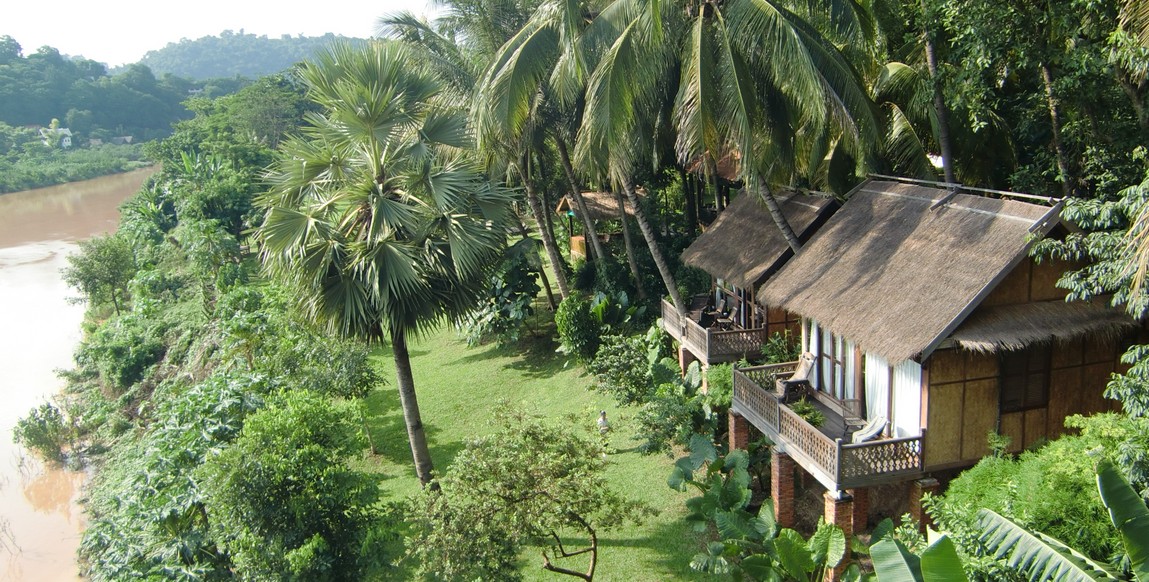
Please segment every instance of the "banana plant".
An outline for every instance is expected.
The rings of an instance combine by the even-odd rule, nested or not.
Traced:
[[[903,543],[891,538],[885,538],[872,545],[870,549],[877,582],[969,582],[953,541],[943,533],[918,556],[909,551]]]
[[[1111,461],[1102,458],[1097,467],[1097,483],[1102,500],[1110,514],[1111,520],[1120,533],[1135,579],[1139,582],[1149,582],[1149,508]]]

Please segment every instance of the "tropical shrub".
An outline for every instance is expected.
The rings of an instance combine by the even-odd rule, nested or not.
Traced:
[[[771,334],[761,349],[761,353],[767,364],[778,363],[793,362],[799,359],[801,352],[801,348],[799,338],[794,337],[790,330],[786,330]]]
[[[1137,430],[1138,424],[1126,416],[1109,413],[1090,417],[1072,416],[1066,420],[1066,427],[1080,429],[1079,435],[1066,434],[1038,450],[1024,452],[1015,460],[1004,457],[988,457],[952,481],[945,495],[931,502],[929,511],[941,528],[954,533],[959,545],[965,544],[962,535],[977,531],[975,509],[986,508],[1004,516],[1024,528],[1056,538],[1095,560],[1105,562],[1120,553],[1121,541],[1111,525],[1107,511],[1098,496],[1081,493],[1095,489],[1092,452],[1110,456]]]
[[[160,325],[138,314],[132,313],[108,322],[97,330],[80,348],[76,357],[79,365],[93,365],[105,385],[118,392],[126,390],[145,377],[150,367],[157,363],[164,354],[163,331]]]
[[[600,328],[598,323],[591,314],[591,301],[586,297],[577,293],[569,296],[561,302],[555,314],[556,329],[561,343],[561,350],[584,361],[590,360],[598,350],[600,339]]]
[[[778,527],[774,519],[772,503],[768,500],[755,514],[750,510],[751,492],[748,454],[743,450],[733,450],[721,457],[708,436],[696,435],[689,441],[689,455],[677,460],[667,482],[671,488],[681,491],[693,488],[700,494],[686,501],[688,512],[686,519],[699,531],[715,531],[718,539],[707,543],[704,551],[696,555],[690,563],[693,570],[713,574],[730,574],[737,580],[821,580],[826,569],[835,566],[847,555],[847,541],[843,531],[835,525],[822,522],[808,541],[796,531]],[[857,566],[852,566],[849,576],[857,580]]]
[[[30,410],[28,415],[18,420],[13,430],[13,441],[22,446],[29,449],[38,454],[41,458],[52,461],[59,461],[63,459],[65,446],[70,442],[71,429],[62,411],[52,404],[46,402],[37,407]]]
[[[524,239],[507,250],[508,258],[504,260],[498,271],[490,277],[487,292],[481,303],[468,317],[462,328],[469,345],[477,345],[492,338],[500,344],[510,344],[518,341],[523,325],[534,312],[533,303],[541,290],[537,279],[541,268],[535,241],[531,239]]]

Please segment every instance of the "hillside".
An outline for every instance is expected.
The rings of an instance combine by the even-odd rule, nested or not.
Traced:
[[[237,33],[226,29],[218,36],[206,36],[195,40],[183,39],[176,43],[170,43],[161,49],[148,52],[140,62],[150,68],[158,77],[168,72],[180,77],[198,80],[236,77],[256,78],[286,70],[295,63],[309,58],[315,51],[336,40],[353,41],[358,40],[329,33],[321,37],[285,36],[275,38],[244,33],[242,29]]]

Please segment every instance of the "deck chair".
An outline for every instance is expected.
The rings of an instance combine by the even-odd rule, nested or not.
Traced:
[[[715,324],[722,330],[729,330],[733,329],[735,321],[738,316],[739,309],[736,305],[729,313],[724,315],[720,314],[715,320]]]
[[[883,416],[877,416],[869,421],[859,429],[853,433],[851,443],[858,444],[866,442],[875,438],[883,431],[887,423],[887,419]]]
[[[790,377],[776,380],[775,391],[777,397],[784,403],[788,403],[803,395],[810,386],[809,378],[813,370],[814,358],[813,354],[807,352],[800,356],[798,367]]]

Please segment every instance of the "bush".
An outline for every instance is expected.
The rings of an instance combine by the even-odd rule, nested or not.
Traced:
[[[562,345],[561,350],[566,353],[571,354],[583,361],[589,361],[596,353],[600,344],[600,326],[591,313],[591,302],[584,296],[577,294],[572,294],[561,302],[555,314],[556,327]]]
[[[59,461],[63,459],[63,448],[68,444],[70,429],[61,410],[50,403],[45,403],[30,410],[27,416],[18,420],[13,430],[13,441],[35,452],[43,459],[53,461]]]
[[[1096,560],[1104,562],[1121,553],[1121,542],[1096,491],[1093,453],[1111,455],[1138,430],[1136,423],[1123,415],[1100,414],[1090,417],[1074,416],[1066,419],[1066,426],[1081,429],[1081,434],[1062,436],[1038,450],[1023,453],[1015,460],[1005,457],[987,457],[952,481],[944,497],[936,501],[931,513],[943,529],[968,532],[975,528],[975,509],[985,507],[1005,516],[1025,528],[1052,536]]]
[[[654,387],[650,371],[646,341],[644,336],[633,336],[611,335],[604,338],[594,358],[587,366],[588,371],[596,377],[596,385],[599,389],[612,395],[622,405],[647,403],[654,394]]]
[[[783,332],[771,334],[766,343],[762,347],[761,352],[767,364],[791,362],[798,360],[801,354],[800,340],[793,335],[789,330],[784,330]]]
[[[158,362],[164,351],[164,345],[161,340],[162,331],[155,326],[151,325],[141,316],[132,314],[105,324],[81,347],[77,359],[82,364],[93,365],[105,384],[119,391],[125,390],[144,378],[149,368]]]

